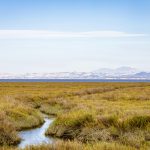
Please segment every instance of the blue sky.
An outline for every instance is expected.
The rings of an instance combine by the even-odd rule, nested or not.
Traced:
[[[67,71],[90,71],[105,67],[112,68],[123,66],[129,66],[145,70],[150,70],[150,36],[150,0],[71,0],[27,0],[23,1],[19,0],[0,0],[0,72],[12,72],[16,73],[27,72],[44,72]]]

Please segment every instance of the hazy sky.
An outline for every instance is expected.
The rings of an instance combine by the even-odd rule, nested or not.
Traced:
[[[27,72],[43,72],[66,71],[90,71],[106,67],[111,68],[123,66],[129,66],[145,70],[150,70],[150,0],[23,0],[0,0],[0,72],[12,72],[16,73]]]

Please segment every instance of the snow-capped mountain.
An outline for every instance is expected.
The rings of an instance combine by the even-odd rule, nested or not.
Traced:
[[[150,78],[150,71],[149,73],[147,72],[140,72],[138,73],[137,73],[133,76],[137,77],[142,78],[140,77],[145,78]]]
[[[140,71],[134,68],[128,67],[121,67],[119,68],[114,69],[104,68],[100,69],[95,71],[95,73],[99,73],[109,76],[117,76],[128,75],[135,74],[139,72]]]
[[[133,68],[127,67],[119,67],[121,68],[111,69],[103,68],[95,71],[89,72],[63,72],[45,73],[30,73],[18,74],[4,73],[0,73],[0,79],[139,79],[150,80],[150,72],[139,71],[139,70]]]

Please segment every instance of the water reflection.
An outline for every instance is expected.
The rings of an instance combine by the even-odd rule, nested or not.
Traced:
[[[53,142],[53,138],[49,137],[47,137],[46,138],[45,133],[49,126],[54,120],[54,119],[45,118],[45,122],[41,127],[25,131],[23,131],[19,132],[19,136],[20,136],[22,140],[20,144],[17,146],[20,148],[25,148],[27,146],[33,145],[37,145],[45,143],[51,143]]]

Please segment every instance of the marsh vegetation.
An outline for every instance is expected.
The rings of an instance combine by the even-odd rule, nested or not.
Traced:
[[[12,149],[13,150],[18,149],[17,146],[21,141],[18,132],[25,129],[30,129],[43,124],[44,120],[42,113],[44,113],[50,116],[55,116],[55,120],[45,133],[48,136],[52,136],[60,139],[52,144],[47,144],[36,146],[26,147],[27,150],[52,150],[69,150],[67,149],[76,150],[80,149],[83,150],[95,150],[99,149],[118,150],[122,149],[126,150],[139,149],[150,149],[150,83],[0,83],[0,141],[1,149],[6,150]]]

